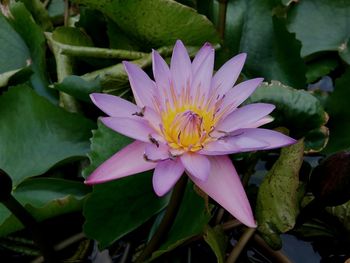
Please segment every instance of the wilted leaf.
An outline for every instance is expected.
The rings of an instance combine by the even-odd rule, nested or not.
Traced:
[[[299,211],[298,191],[297,190],[299,186],[299,172],[303,159],[304,143],[302,139],[298,143],[282,149],[281,154],[279,158],[268,173],[260,186],[257,199],[256,216],[258,223],[258,230],[271,247],[278,249],[281,247],[281,241],[279,235],[293,228]]]

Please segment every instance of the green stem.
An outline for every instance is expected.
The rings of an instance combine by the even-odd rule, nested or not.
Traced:
[[[227,5],[227,0],[219,0],[219,19],[218,30],[219,34],[222,39],[224,38],[225,30],[226,17]]]
[[[187,182],[187,176],[183,175],[176,184],[173,190],[167,209],[163,218],[157,230],[139,257],[137,258],[136,263],[142,263],[151,256],[154,251],[158,248],[160,244],[163,240],[165,236],[169,231],[172,226],[174,221],[176,217],[177,212],[179,209],[185,190]]]
[[[70,56],[84,57],[97,58],[101,58],[112,59],[110,58],[119,59],[132,60],[139,59],[147,55],[148,55],[148,53],[126,50],[114,49],[100,48],[96,47],[74,46],[60,43],[56,42],[56,46],[57,44],[61,49],[62,54]]]
[[[235,263],[247,243],[253,235],[256,229],[254,228],[247,228],[244,232],[243,234],[236,245],[231,252],[226,262],[227,263]]]
[[[71,57],[61,54],[61,50],[59,46],[58,47],[52,37],[52,33],[45,33],[45,35],[51,48],[54,55],[56,61],[56,65],[57,77],[58,82],[62,82],[64,79],[66,77],[73,74],[73,61]],[[63,108],[70,112],[76,112],[74,113],[80,112],[80,107],[78,103],[75,99],[75,98],[63,92],[60,92],[59,105]]]

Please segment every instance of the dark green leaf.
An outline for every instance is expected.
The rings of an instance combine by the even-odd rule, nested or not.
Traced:
[[[0,12],[0,41],[1,45],[0,54],[0,61],[3,63],[0,63],[0,74],[10,71],[15,70],[22,68],[26,66],[30,63],[30,54],[28,49],[26,45],[17,32],[13,30],[3,15]]]
[[[301,45],[295,38],[295,36],[287,31],[283,21],[272,16],[272,10],[276,5],[276,1],[272,0],[241,0],[239,1],[230,1],[227,12],[227,18],[225,34],[225,39],[228,49],[231,50],[231,56],[239,52],[245,52],[248,54],[245,69],[249,76],[259,76],[263,77],[267,80],[278,80],[291,86],[297,88],[304,88],[306,80],[305,75],[306,68],[303,61],[300,57],[300,51]]]
[[[98,79],[91,81],[86,81],[80,77],[72,75],[67,77],[61,83],[55,84],[55,88],[72,96],[78,99],[88,102],[90,102],[89,94],[93,93],[94,92],[101,92],[100,82]]]
[[[31,13],[35,20],[41,27],[43,31],[47,31],[52,30],[53,26],[48,13],[44,5],[44,3],[39,0],[21,0],[25,5],[26,9]]]
[[[210,218],[210,213],[208,213],[206,205],[204,199],[198,195],[194,188],[193,184],[190,182],[187,186],[186,191],[179,210],[175,220],[172,227],[169,232],[166,239],[163,243],[159,249],[152,254],[152,260],[162,255],[163,253],[168,252],[174,249],[190,238],[203,232]]]
[[[205,17],[198,14],[195,10],[180,4],[174,1],[166,0],[135,0],[131,1],[115,0],[110,1],[104,0],[78,0],[79,3],[100,11],[117,23],[121,30],[129,35],[133,39],[134,39],[146,50],[151,47],[156,48],[167,45],[173,45],[177,39],[182,39],[187,45],[201,45],[206,41],[214,43],[219,43],[219,38],[215,29],[209,20]]]
[[[153,191],[151,173],[149,172],[131,176],[104,184],[94,186],[91,196],[88,198],[84,207],[84,215],[86,219],[84,227],[84,232],[90,237],[96,239],[99,243],[100,248],[104,248],[139,226],[165,207],[168,201],[167,197],[162,198],[158,198]],[[118,134],[100,124],[98,130],[94,131],[92,141],[90,155],[91,164],[84,172],[87,176],[104,161],[123,147],[130,143],[130,139]]]
[[[281,246],[281,242],[279,234],[284,233],[293,228],[299,211],[298,191],[299,183],[299,171],[303,161],[304,142],[301,139],[298,143],[282,149],[281,154],[279,158],[268,173],[259,188],[257,200],[256,215],[258,223],[258,229],[269,245],[275,249],[279,249]]]
[[[301,1],[292,7],[288,15],[289,30],[296,33],[296,37],[302,42],[302,48],[301,53],[303,57],[322,51],[338,51],[343,54],[340,56],[348,63],[350,62],[348,56],[347,45],[350,34],[350,22],[349,18],[350,6],[348,1],[340,0],[308,0],[306,1]]]
[[[318,128],[324,125],[327,121],[327,116],[319,100],[309,93],[303,90],[296,90],[282,84],[273,80],[271,84],[263,83],[253,94],[247,101],[247,103],[258,102],[265,102],[273,104],[276,106],[276,110],[271,114],[275,119],[272,124],[275,126],[285,126],[291,131],[291,135],[297,138],[300,138],[304,136],[310,131]]]
[[[326,109],[330,116],[330,120],[328,126],[330,130],[330,139],[328,144],[325,150],[326,153],[331,153],[350,148],[350,120],[349,101],[350,91],[349,87],[350,79],[350,70],[348,70],[341,78],[337,79],[335,85],[335,89],[333,93],[331,93],[326,104]]]
[[[31,67],[34,73],[31,77],[31,83],[35,90],[41,95],[45,97],[54,103],[58,103],[57,102],[56,92],[48,87],[49,83],[47,77],[45,56],[46,46],[46,41],[42,30],[34,21],[31,15],[25,7],[23,3],[13,3],[10,8],[12,16],[11,17],[10,22],[15,29],[21,36],[27,45],[29,49],[31,58]]]
[[[69,113],[53,105],[26,86],[20,86],[12,88],[0,97],[0,111],[1,121],[4,125],[0,125],[0,167],[6,171],[12,178],[15,187],[27,177],[39,175],[45,172],[58,163],[66,159],[76,157],[84,157],[89,148],[89,143],[90,131],[93,126],[92,122],[76,114]]]
[[[205,232],[204,239],[208,244],[211,248],[215,254],[217,258],[217,262],[220,263],[224,263],[225,261],[225,253],[227,245],[228,238],[225,234],[221,226],[217,226],[213,228],[208,227]]]
[[[13,192],[14,197],[39,221],[63,214],[80,210],[82,207],[83,200],[89,192],[89,188],[81,183],[61,179],[47,178],[36,178],[27,180],[20,184]],[[24,228],[22,224],[2,205],[0,205],[0,236],[4,236],[15,231],[17,231]]]
[[[338,206],[326,208],[327,212],[328,212],[339,219],[338,220],[342,223],[346,230],[348,230],[350,233],[350,216],[349,218],[350,210],[350,201],[346,203]]]
[[[53,40],[63,44],[71,45],[76,46],[93,46],[93,44],[89,36],[79,29],[71,27],[57,27],[53,33],[52,32],[52,36]]]
[[[319,79],[323,76],[327,75],[337,67],[339,63],[338,62],[334,57],[328,57],[320,59],[319,59],[308,64],[307,66],[307,70],[306,74],[307,82],[310,83],[314,82]]]

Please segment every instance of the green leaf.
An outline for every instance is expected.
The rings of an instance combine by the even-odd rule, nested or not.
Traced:
[[[168,204],[168,197],[159,198],[155,195],[152,185],[152,173],[148,172],[134,175],[107,183],[94,186],[91,196],[88,198],[84,207],[84,215],[86,219],[84,226],[84,232],[90,237],[97,240],[101,249],[109,245],[131,231],[135,229],[161,210]],[[129,138],[122,136],[99,123],[98,130],[94,131],[91,146],[91,151],[89,155],[91,164],[84,172],[85,176],[89,175],[91,172],[112,155],[132,141]]]
[[[174,1],[166,0],[134,0],[130,1],[116,0],[109,1],[105,0],[77,0],[78,3],[100,11],[115,22],[123,32],[127,33],[130,38],[136,40],[145,51],[152,47],[156,48],[167,45],[173,45],[177,39],[181,39],[188,45],[201,45],[206,41],[217,43],[220,41],[215,29],[209,20],[205,17],[199,14],[193,9],[182,5]]]
[[[306,91],[302,90],[296,90],[273,80],[270,84],[264,83],[259,87],[247,101],[247,103],[264,102],[273,104],[277,107],[271,115],[276,119],[271,123],[275,126],[286,126],[290,131],[292,136],[299,138],[303,137],[310,131],[318,128],[324,125],[327,121],[328,117],[318,99]]]
[[[299,183],[299,171],[303,161],[304,143],[302,139],[298,143],[282,149],[281,154],[279,158],[268,173],[259,188],[257,199],[256,214],[256,218],[258,222],[258,230],[273,249],[278,249],[281,247],[281,242],[279,234],[284,233],[293,228],[299,211],[298,191]]]
[[[81,183],[67,180],[51,178],[33,178],[25,181],[16,187],[16,188],[13,192],[14,197],[39,221],[41,221],[56,216],[75,211],[78,211],[82,209],[83,200],[89,192],[89,188]],[[0,236],[4,236],[24,228],[14,215],[2,205],[0,205]]]
[[[336,80],[335,84],[335,88],[334,92],[330,94],[325,107],[330,116],[329,124],[327,125],[330,130],[330,137],[329,142],[325,150],[326,153],[331,153],[350,148],[350,139],[349,135],[350,131],[350,118],[349,103],[348,99],[350,95],[349,82],[350,84],[350,70],[348,70],[340,78]]]
[[[225,261],[225,253],[227,245],[228,238],[225,234],[221,226],[215,226],[213,229],[208,226],[205,232],[204,239],[208,244],[211,248],[215,254],[217,258],[217,262],[220,263],[224,263]]]
[[[69,45],[78,46],[93,46],[92,40],[91,40],[89,36],[84,33],[84,32],[77,28],[69,27],[57,27],[52,34],[52,39],[60,43]]]
[[[28,49],[26,45],[17,32],[12,29],[12,28],[0,11],[0,41],[1,45],[0,54],[0,61],[7,63],[0,63],[0,74],[21,68],[27,66],[30,62],[30,54]]]
[[[347,202],[341,205],[332,207],[327,207],[326,210],[328,212],[337,218],[342,224],[346,230],[350,232],[350,216],[349,218],[350,210],[350,201]]]
[[[6,72],[0,74],[0,88],[5,86],[9,83],[8,82],[12,76],[13,76],[18,72],[22,70],[22,68],[18,69],[17,69]]]
[[[12,16],[9,20],[11,24],[14,28],[21,36],[27,45],[29,49],[30,53],[31,67],[34,73],[31,77],[31,83],[34,88],[38,93],[54,103],[57,103],[57,99],[56,92],[48,87],[49,83],[47,77],[45,56],[46,48],[46,41],[42,30],[34,21],[31,15],[25,7],[23,3],[13,3],[10,7],[11,12]]]
[[[89,94],[90,94],[94,92],[101,92],[100,82],[98,79],[90,81],[86,81],[80,77],[72,75],[67,77],[63,80],[63,82],[55,84],[55,88],[72,96],[81,100],[88,102],[90,102]]]
[[[11,177],[15,188],[23,180],[28,177],[39,175],[47,171],[56,164],[69,158],[83,158],[89,149],[89,143],[90,131],[93,127],[93,123],[81,116],[69,113],[53,105],[26,86],[23,85],[12,88],[0,97],[0,113],[2,125],[0,125],[0,167],[6,171]]]
[[[305,75],[306,70],[304,62],[300,57],[301,44],[295,38],[295,36],[287,31],[283,20],[275,18],[272,14],[277,2],[273,0],[240,0],[238,1],[230,1],[228,5],[226,26],[225,33],[225,42],[231,56],[239,52],[245,52],[248,54],[246,63],[244,68],[248,75],[253,77],[258,76],[264,77],[267,81],[274,80],[278,80],[291,86],[297,88],[304,88],[306,80]]]
[[[53,26],[48,13],[44,5],[44,3],[39,0],[21,0],[24,4],[27,9],[33,16],[36,22],[40,25],[43,30],[43,31],[47,31],[52,30]],[[51,3],[53,1],[50,1],[50,5]]]
[[[174,249],[193,236],[201,234],[204,230],[210,219],[210,214],[207,209],[204,199],[198,195],[194,188],[193,183],[189,182],[186,189],[185,194],[183,199],[179,210],[172,227],[169,232],[166,239],[163,243],[159,249],[152,254],[152,260],[160,256],[165,253],[170,251]]]
[[[56,22],[61,20],[61,22],[63,21],[64,11],[64,0],[51,0],[49,3],[47,8],[49,17],[54,21],[52,22]]]
[[[302,43],[302,48],[301,53],[303,57],[319,52],[326,51],[337,51],[340,53],[344,53],[340,56],[348,63],[350,63],[346,50],[348,41],[350,36],[350,22],[349,18],[350,6],[348,1],[340,0],[308,0],[306,1],[301,1],[297,4],[293,6],[288,14],[288,27],[291,32],[295,32],[297,37]]]
[[[325,57],[312,62],[307,65],[307,70],[306,74],[307,82],[310,83],[314,82],[319,79],[323,76],[327,75],[337,67],[339,63],[338,62],[334,57]]]

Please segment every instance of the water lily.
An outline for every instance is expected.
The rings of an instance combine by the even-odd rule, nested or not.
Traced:
[[[214,50],[210,44],[205,44],[199,51],[192,62],[182,42],[176,41],[169,68],[166,62],[157,52],[153,50],[153,71],[154,81],[141,69],[133,63],[124,62],[124,66],[129,78],[136,105],[119,97],[97,93],[90,95],[94,104],[111,117],[100,118],[103,124],[117,132],[136,140],[115,154],[95,170],[86,180],[86,184],[96,184],[120,178],[155,168],[152,181],[155,193],[159,196],[166,194],[175,184],[181,176],[185,172],[196,185],[245,225],[252,227],[256,226],[250,205],[239,177],[228,155],[234,153],[269,149],[286,146],[295,142],[292,138],[272,130],[257,128],[273,120],[269,115],[275,109],[274,105],[263,103],[256,103],[240,107],[237,107],[247,99],[262,82],[261,78],[251,79],[234,86],[246,59],[246,54],[240,54],[227,61],[213,76]]]

